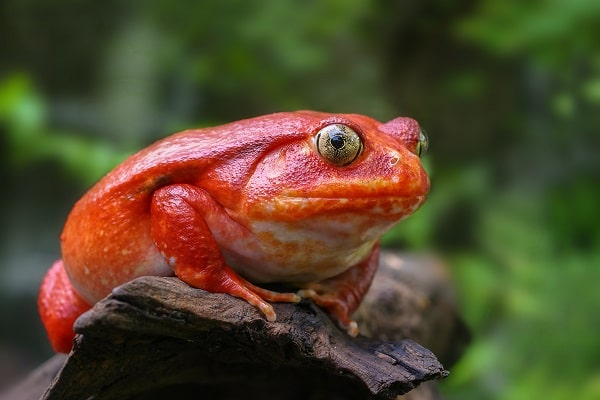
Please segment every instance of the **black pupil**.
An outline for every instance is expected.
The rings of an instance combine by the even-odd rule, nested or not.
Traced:
[[[345,142],[344,138],[342,134],[338,132],[334,133],[329,133],[330,142],[333,147],[338,150],[345,146]]]

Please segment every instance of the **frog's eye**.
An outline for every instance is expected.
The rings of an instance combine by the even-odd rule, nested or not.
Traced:
[[[419,138],[416,147],[415,153],[420,157],[426,153],[429,147],[429,143],[428,138],[424,130],[420,128]]]
[[[362,141],[359,135],[348,126],[341,124],[331,124],[321,129],[315,137],[315,142],[319,155],[328,162],[337,166],[344,166],[349,164],[359,156],[363,147]]]

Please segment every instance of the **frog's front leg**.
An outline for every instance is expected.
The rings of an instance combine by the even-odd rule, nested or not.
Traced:
[[[365,260],[342,273],[331,278],[318,282],[304,285],[302,290],[298,292],[302,297],[312,299],[318,305],[328,311],[328,313],[336,319],[341,327],[346,330],[349,335],[354,337],[358,335],[358,326],[350,317],[358,307],[370,286],[379,263],[379,247],[376,243],[371,253]]]
[[[227,227],[233,239],[249,233],[229,216],[221,206],[206,191],[191,185],[182,184],[163,187],[153,194],[151,209],[151,233],[156,246],[175,273],[181,280],[194,287],[217,293],[226,293],[243,299],[260,309],[269,321],[275,321],[276,315],[272,306],[266,301],[277,302],[298,302],[301,297],[292,293],[277,293],[257,287],[240,276],[226,264],[220,252],[218,244],[207,223],[208,217],[212,221]]]

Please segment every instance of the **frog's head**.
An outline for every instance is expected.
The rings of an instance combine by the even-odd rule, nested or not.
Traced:
[[[369,216],[370,224],[393,223],[411,214],[423,203],[429,188],[429,180],[420,162],[420,156],[427,148],[427,138],[414,119],[399,117],[384,124],[363,115],[298,112],[293,115],[303,123],[295,125],[300,132],[280,134],[287,140],[278,140],[256,163],[252,174],[245,184],[244,193],[249,208],[245,211],[261,219],[273,219],[294,221],[311,218],[340,216],[343,220],[353,216]]]

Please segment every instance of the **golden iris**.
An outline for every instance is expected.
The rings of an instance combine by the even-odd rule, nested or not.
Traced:
[[[363,148],[362,141],[360,137],[354,130],[347,126],[342,124],[331,124],[321,129],[315,137],[316,147],[320,156],[325,160],[330,163],[337,166],[346,166],[355,160],[360,154]]]

